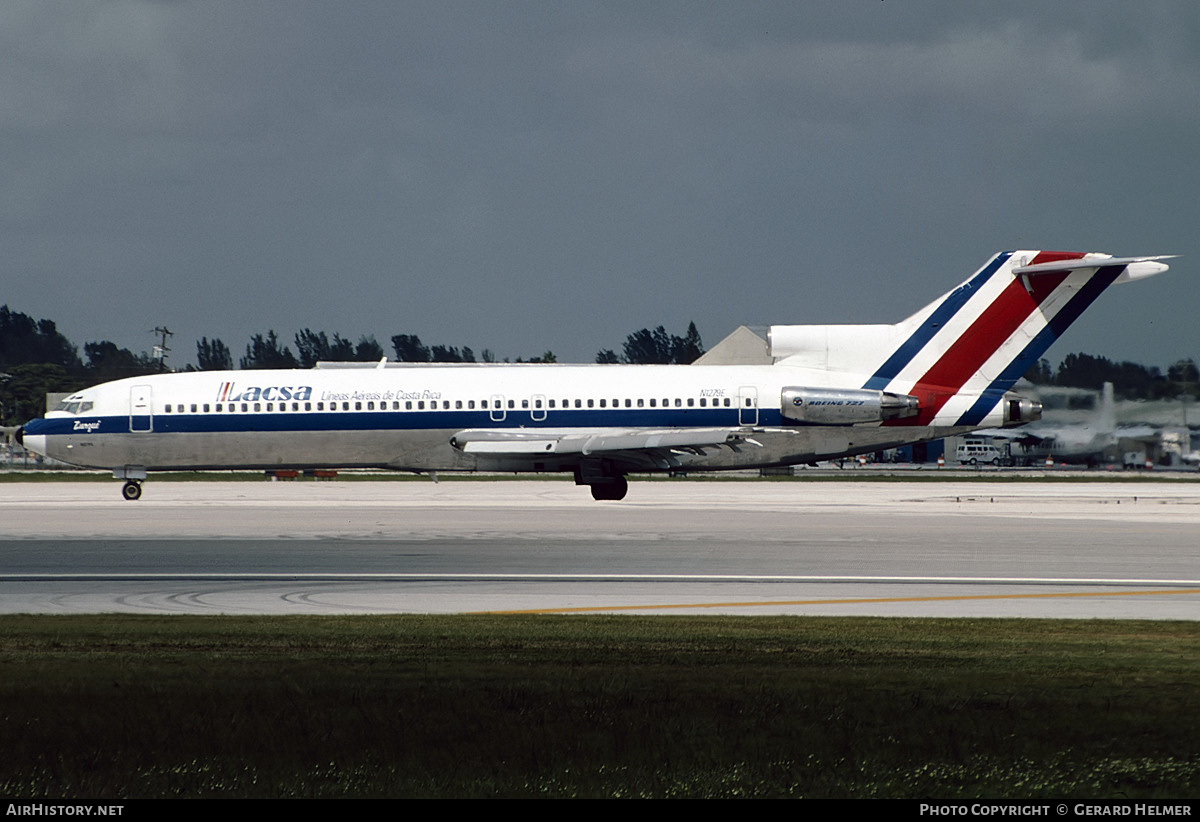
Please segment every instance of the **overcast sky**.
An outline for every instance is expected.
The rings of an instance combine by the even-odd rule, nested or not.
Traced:
[[[526,359],[551,348],[562,361],[589,361],[636,329],[661,325],[679,335],[693,319],[710,347],[739,324],[896,322],[966,278],[997,251],[1020,248],[1186,255],[1165,275],[1110,291],[1048,354],[1053,363],[1074,350],[1161,366],[1200,354],[1197,194],[1200,183],[1200,3],[1176,2],[798,2],[446,2],[59,2],[6,0],[0,14],[0,304],[56,323],[75,344],[106,338],[135,351],[150,350],[156,324],[174,330],[172,365],[194,362],[196,339],[220,337],[239,357],[252,333],[275,329],[288,341],[302,328],[376,337],[389,354],[394,333]]]

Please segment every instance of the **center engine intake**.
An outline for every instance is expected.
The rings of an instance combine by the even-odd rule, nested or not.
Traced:
[[[1040,420],[1042,415],[1042,404],[1017,394],[1009,392],[1005,394],[1002,401],[1004,414],[1002,427],[1009,427],[1018,426],[1026,423]]]

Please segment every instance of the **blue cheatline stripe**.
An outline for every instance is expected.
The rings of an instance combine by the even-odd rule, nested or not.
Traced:
[[[977,425],[1014,385],[1045,352],[1056,339],[1086,310],[1103,291],[1112,284],[1125,268],[1125,266],[1100,267],[1068,302],[1029,343],[982,393],[972,407],[957,420],[956,425]]]
[[[895,376],[916,356],[933,337],[991,277],[1012,255],[1013,250],[998,254],[970,280],[953,291],[932,314],[888,359],[865,384],[864,388],[874,390],[884,390]]]
[[[727,408],[613,409],[551,409],[544,420],[533,420],[528,409],[509,410],[505,420],[494,421],[487,410],[323,412],[195,413],[153,415],[153,432],[133,431],[136,436],[191,433],[231,434],[257,432],[315,433],[320,432],[372,431],[381,433],[430,430],[480,429],[536,431],[540,428],[572,429],[619,428],[738,428],[738,407]],[[131,434],[129,415],[94,417],[38,419],[25,424],[26,433],[52,436],[102,434]],[[777,426],[785,424],[779,407],[758,407],[760,425]],[[148,427],[151,419],[144,416],[134,418],[136,424]]]

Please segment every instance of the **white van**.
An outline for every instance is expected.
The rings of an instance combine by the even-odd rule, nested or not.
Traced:
[[[956,460],[962,464],[975,465],[983,463],[988,463],[998,466],[1007,462],[1009,456],[997,449],[990,439],[974,437],[964,439],[956,450]]]

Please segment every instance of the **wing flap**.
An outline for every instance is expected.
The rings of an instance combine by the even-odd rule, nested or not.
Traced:
[[[639,451],[681,448],[698,448],[728,445],[732,447],[745,438],[736,428],[644,429],[598,428],[594,429],[469,429],[457,432],[451,440],[452,445],[467,453],[518,456],[530,456],[552,454],[589,454],[620,451]]]

